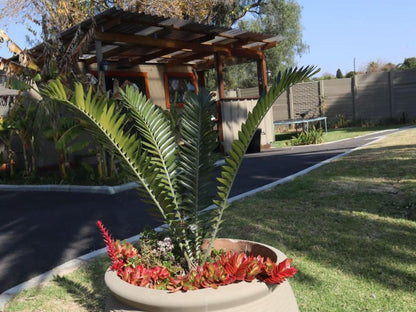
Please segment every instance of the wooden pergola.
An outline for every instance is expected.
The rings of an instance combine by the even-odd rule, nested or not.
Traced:
[[[136,76],[140,73],[142,65],[154,65],[161,73],[165,72],[166,77],[178,67],[191,69],[195,86],[205,87],[205,72],[215,68],[217,85],[217,119],[220,142],[229,142],[236,134],[229,126],[234,120],[228,114],[227,121],[227,133],[223,128],[223,122],[222,105],[231,99],[226,100],[223,76],[224,65],[230,65],[247,62],[256,61],[259,91],[258,96],[254,98],[235,99],[253,101],[267,89],[267,71],[265,51],[276,46],[283,37],[274,35],[202,24],[193,21],[125,11],[117,8],[111,8],[64,31],[59,34],[60,40],[66,48],[73,47],[72,57],[76,59],[85,74],[90,73],[102,79],[105,90],[105,77],[115,74],[126,76]],[[43,58],[44,46],[41,44],[29,50],[32,60],[41,68],[44,62]],[[8,67],[18,66],[16,56],[10,59],[1,61],[7,63]],[[168,107],[170,97],[165,83],[165,99]],[[74,48],[74,42],[83,43],[78,48]],[[109,68],[118,69],[116,71],[105,73]],[[163,84],[157,90],[163,91]]]
[[[204,86],[204,71],[215,67],[217,74],[219,99],[224,98],[224,85],[222,76],[224,64],[253,60],[257,61],[258,67],[259,87],[261,91],[267,87],[267,71],[264,51],[275,46],[282,37],[273,35],[201,24],[192,21],[124,11],[120,9],[112,8],[59,34],[64,45],[69,45],[76,34],[85,33],[94,28],[94,39],[83,52],[79,54],[79,61],[84,63],[87,68],[95,68],[99,71],[103,69],[102,64],[122,64],[127,68],[142,64],[151,64],[169,66],[187,65],[192,66],[197,73],[199,86]],[[31,50],[31,55],[41,55],[42,44]]]

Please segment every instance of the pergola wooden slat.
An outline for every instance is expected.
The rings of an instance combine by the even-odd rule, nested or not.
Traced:
[[[127,59],[132,65],[147,64],[152,60],[154,64],[175,65],[192,65],[196,71],[205,70],[212,66],[212,58],[217,53],[221,53],[223,62],[232,61],[234,64],[236,59],[250,59],[262,62],[265,50],[274,47],[282,38],[275,35],[252,32],[248,31],[201,24],[192,21],[124,11],[120,9],[112,8],[61,33],[61,39],[64,44],[70,42],[80,28],[84,34],[93,26],[95,26],[95,41],[101,41],[102,56],[98,56],[96,50],[97,44],[94,42],[90,43],[80,56],[80,60],[88,65],[96,64],[97,60],[104,60],[111,63]],[[43,47],[40,45],[32,49],[32,53],[40,55]],[[187,51],[192,53],[185,56],[180,53],[174,54],[179,51]]]
[[[202,24],[193,21],[125,11],[120,9],[112,8],[80,23],[71,28],[60,33],[60,39],[64,46],[69,46],[77,35],[84,36],[84,46],[78,48],[74,55],[78,56],[78,61],[85,64],[84,68],[88,71],[97,71],[101,78],[102,64],[107,63],[114,68],[121,68],[125,71],[129,71],[129,65],[134,72],[133,66],[154,64],[167,68],[175,66],[187,66],[192,67],[198,78],[198,82],[201,87],[205,85],[204,71],[215,67],[217,77],[218,96],[217,109],[220,138],[222,134],[221,102],[225,97],[223,74],[224,65],[233,64],[250,60],[257,62],[259,89],[259,95],[267,88],[267,71],[265,50],[275,47],[283,38],[275,34],[266,34]],[[30,53],[42,68],[43,47],[42,43],[31,49]],[[93,38],[86,43],[87,34],[93,33]]]

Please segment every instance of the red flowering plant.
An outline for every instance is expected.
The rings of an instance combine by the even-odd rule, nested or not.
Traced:
[[[222,251],[212,252],[212,257],[200,267],[200,265],[186,273],[182,270],[180,265],[174,265],[170,264],[166,267],[162,265],[155,265],[148,267],[149,263],[135,247],[130,243],[126,242],[114,241],[108,231],[104,226],[101,221],[97,221],[97,225],[101,232],[107,248],[108,255],[112,263],[111,269],[114,270],[121,279],[133,285],[155,289],[171,290],[172,292],[180,290],[184,291],[193,290],[204,288],[218,288],[218,287],[241,281],[251,282],[256,278],[268,284],[279,284],[286,280],[286,278],[293,277],[297,270],[296,268],[290,266],[292,259],[286,259],[278,264],[267,258],[266,260],[260,256],[255,257],[246,253],[224,252]],[[158,245],[167,244],[166,239]]]
[[[176,112],[174,104],[169,112],[154,104],[130,85],[120,92],[122,98],[112,99],[105,97],[93,96],[91,87],[86,94],[81,83],[76,83],[74,91],[70,91],[58,80],[48,82],[42,93],[51,99],[65,104],[85,117],[83,124],[104,146],[120,159],[121,163],[132,178],[140,183],[139,191],[145,201],[150,204],[166,226],[173,248],[168,252],[152,252],[158,246],[151,246],[148,253],[146,245],[141,242],[141,253],[127,243],[114,242],[99,222],[108,248],[113,268],[122,279],[137,285],[175,290],[180,289],[184,290],[218,286],[244,280],[260,279],[270,283],[278,283],[295,273],[296,269],[290,267],[290,260],[275,264],[269,259],[247,255],[225,253],[213,258],[212,247],[223,222],[224,211],[229,207],[229,195],[245,153],[260,123],[275,101],[288,87],[304,80],[316,73],[314,66],[286,70],[278,74],[268,92],[261,97],[242,125],[238,135],[238,139],[234,140],[222,166],[220,176],[216,177],[215,153],[218,143],[215,120],[211,117],[217,114],[216,102],[209,91],[201,89],[198,94],[189,92],[186,97],[185,105]],[[217,192],[213,199],[212,190],[216,188]],[[208,240],[206,248],[201,247]]]

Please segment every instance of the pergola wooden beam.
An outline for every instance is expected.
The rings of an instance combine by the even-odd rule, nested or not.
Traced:
[[[156,52],[151,53],[144,56],[141,56],[137,61],[132,63],[134,65],[136,65],[142,63],[146,63],[146,62],[163,56],[164,55],[177,51],[174,49],[164,49]]]
[[[221,53],[225,64],[232,59],[241,60],[262,60],[264,56],[264,51],[276,45],[278,41],[286,39],[277,35],[257,33],[244,30],[231,29],[209,25],[205,25],[190,21],[141,13],[130,12],[115,8],[111,8],[60,33],[61,41],[65,44],[70,44],[80,28],[85,31],[90,30],[92,26],[96,25],[95,40],[102,42],[102,59],[112,61],[121,58],[128,57],[130,62],[137,64],[148,64],[150,60],[155,59],[154,64],[182,65],[192,65],[197,71],[206,70],[209,66],[213,67],[213,59],[208,59],[207,56],[213,57],[215,53]],[[91,42],[82,51],[79,60],[88,66],[97,63],[96,50],[95,44]],[[42,59],[42,46],[40,45],[30,50],[33,56]],[[176,51],[188,51],[195,54],[175,54]],[[199,59],[206,61],[193,64],[189,64],[190,61]],[[171,54],[167,60],[160,57]],[[108,45],[113,46],[110,50]]]
[[[179,50],[184,49],[188,49],[194,51],[201,51],[202,49],[206,49],[212,53],[219,52],[223,52],[230,55],[230,51],[227,47],[222,47],[206,45],[197,44],[178,40],[168,39],[159,39],[145,36],[133,35],[129,35],[117,33],[104,32],[96,32],[95,36],[96,40],[106,41],[113,42],[115,41],[120,42],[124,42],[130,44],[136,44],[138,45],[156,47],[166,49],[175,49]]]
[[[174,22],[167,24],[163,24],[169,20],[173,21],[178,20],[177,18],[159,17],[162,19],[156,22],[152,20],[151,21],[141,20],[143,19],[121,18],[119,16],[119,23],[113,25],[118,25],[122,23],[130,24],[134,24],[142,26],[143,25],[151,27],[154,26],[164,28],[161,31],[169,29],[170,30],[175,30],[198,34],[202,34],[200,31],[198,28],[196,29],[192,27],[195,22],[189,21],[179,26],[174,25]],[[209,32],[203,34],[207,38],[216,36],[217,32]],[[103,30],[106,31],[111,28],[107,27]],[[226,28],[216,27],[220,29],[226,30]],[[208,40],[210,39],[205,39]]]
[[[262,59],[257,61],[257,70],[259,86],[259,95],[261,95],[265,92],[267,91],[267,68],[266,61],[265,57]]]
[[[96,40],[112,42],[124,42],[128,44],[135,44],[137,45],[155,47],[165,49],[173,49],[180,50],[187,49],[197,53],[207,53],[213,54],[217,52],[221,52],[228,56],[234,56],[239,57],[243,56],[255,59],[261,59],[263,56],[263,52],[255,49],[248,49],[240,48],[234,49],[229,47],[225,47],[217,45],[211,45],[200,43],[196,43],[170,39],[160,39],[144,36],[105,32],[96,32],[95,36]]]
[[[225,92],[223,74],[223,58],[221,54],[219,53],[215,53],[214,60],[215,65],[216,69],[217,79],[218,97],[220,101],[221,100],[225,98]]]
[[[119,46],[106,52],[103,52],[103,59],[106,59],[114,55],[120,54],[120,53],[129,49],[129,47],[128,47]],[[98,62],[96,56],[88,58],[84,62],[88,65]]]

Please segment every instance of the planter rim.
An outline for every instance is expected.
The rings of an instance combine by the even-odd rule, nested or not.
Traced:
[[[108,269],[105,274],[105,282],[113,296],[123,303],[129,306],[149,311],[194,311],[201,310],[205,311],[208,306],[210,311],[226,307],[232,307],[250,302],[269,295],[279,285],[267,285],[266,283],[256,280],[249,282],[244,281],[223,286],[219,286],[218,289],[207,288],[183,292],[180,291],[172,293],[166,290],[157,290],[133,285],[126,282],[119,278],[115,271]],[[258,248],[267,248],[276,255],[277,261],[283,261],[286,257],[282,252],[270,246],[252,241],[233,239],[216,239],[214,246],[223,243],[232,243],[240,246],[245,245],[250,249],[252,245]]]

